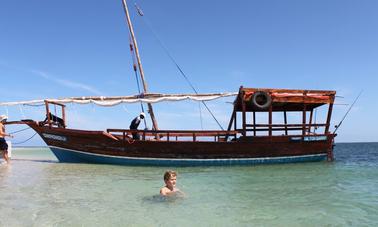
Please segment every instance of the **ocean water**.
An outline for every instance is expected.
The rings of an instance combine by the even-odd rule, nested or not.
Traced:
[[[138,167],[84,164],[71,164],[59,163],[47,148],[14,148],[11,165],[0,165],[0,226],[220,226],[378,226],[378,143],[348,143],[335,146],[336,161],[331,163],[323,162],[314,163],[221,167],[196,167],[174,168],[178,173],[177,186],[185,193],[185,197],[164,199],[157,194],[163,185],[162,176],[167,167]]]

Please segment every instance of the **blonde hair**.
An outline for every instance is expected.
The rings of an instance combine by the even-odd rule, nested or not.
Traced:
[[[171,177],[176,176],[177,176],[177,173],[174,171],[169,170],[165,172],[164,177],[164,181],[166,181],[170,179]]]

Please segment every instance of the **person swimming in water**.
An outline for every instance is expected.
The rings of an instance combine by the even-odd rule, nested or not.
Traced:
[[[165,196],[169,196],[178,194],[183,194],[177,187],[176,189],[177,173],[174,171],[172,171],[170,170],[165,172],[164,177],[165,186],[160,189],[160,195]]]

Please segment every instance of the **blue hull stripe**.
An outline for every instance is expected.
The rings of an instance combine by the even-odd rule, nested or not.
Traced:
[[[179,159],[157,158],[124,157],[107,155],[97,154],[51,146],[50,148],[60,162],[79,163],[90,163],[107,164],[130,165],[144,165],[167,166],[200,166],[223,165],[240,165],[263,164],[286,163],[304,162],[321,161],[326,160],[327,155],[325,154],[304,155],[298,156],[269,157],[255,158],[241,158],[219,159]]]

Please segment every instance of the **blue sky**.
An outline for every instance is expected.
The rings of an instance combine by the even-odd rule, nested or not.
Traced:
[[[289,88],[334,90],[338,92],[337,104],[350,104],[363,88],[363,93],[338,132],[337,142],[349,142],[378,141],[375,119],[378,114],[376,89],[378,69],[378,1],[372,0],[286,0],[180,1],[166,0],[154,1],[138,0],[138,4],[145,14],[143,18],[137,15],[132,1],[128,1],[150,92],[173,93],[192,93],[191,89],[162,49],[154,34],[155,32],[200,93],[214,92],[237,91],[240,85],[247,87]],[[129,49],[129,37],[121,0],[68,0],[64,1],[46,0],[15,1],[3,0],[0,9],[0,76],[2,80],[0,87],[0,102],[58,97],[136,94],[137,90]],[[113,108],[73,105],[69,105],[69,127],[90,129],[127,128],[132,118],[140,112],[139,105],[121,106]],[[171,128],[182,129],[201,128],[199,105],[192,102],[158,104],[154,106],[160,128],[167,129]],[[0,114],[9,114],[11,121],[23,118],[43,119],[44,111],[41,107],[0,107]],[[230,98],[208,103],[225,128],[231,112]],[[336,124],[348,109],[346,105],[335,105],[332,123]],[[217,125],[202,107],[203,128],[217,129]],[[28,138],[34,133],[30,130],[19,134],[11,141],[17,143]],[[36,137],[23,145],[39,145],[44,143]],[[19,128],[8,127],[9,133]]]

